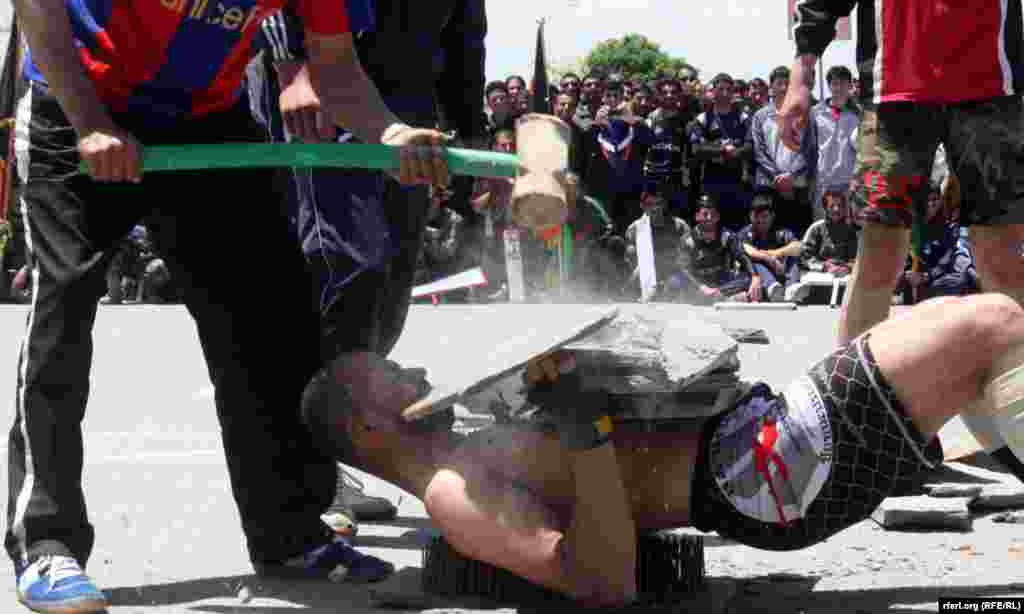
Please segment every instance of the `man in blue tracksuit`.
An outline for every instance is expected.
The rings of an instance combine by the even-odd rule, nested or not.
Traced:
[[[427,187],[405,188],[381,173],[346,169],[293,170],[285,180],[294,227],[314,281],[313,288],[322,323],[322,359],[325,364],[341,354],[356,351],[371,351],[386,357],[397,341],[405,322],[429,204]],[[441,0],[428,3],[399,0],[348,0],[347,7],[361,63],[391,109],[410,126],[435,126],[440,118],[443,130],[454,130],[460,143],[479,145],[486,137],[486,119],[483,113],[485,12],[484,0]],[[264,122],[274,142],[290,140],[280,114],[279,97],[282,85],[303,63],[303,25],[293,13],[283,11],[264,19],[258,43],[263,49],[263,62],[254,62],[248,71],[255,115]],[[463,186],[464,178],[454,179],[456,195],[469,193],[470,185]],[[353,138],[341,128],[329,136],[343,142]],[[393,507],[378,502],[370,507],[393,515]],[[356,516],[365,520],[377,514],[362,514],[356,509]],[[326,138],[333,128],[320,135]]]

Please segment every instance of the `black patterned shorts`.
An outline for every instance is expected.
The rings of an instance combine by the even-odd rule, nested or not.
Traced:
[[[813,545],[870,516],[884,498],[911,492],[944,457],[937,437],[928,443],[915,426],[879,370],[864,335],[828,357],[795,382],[782,394],[774,394],[767,385],[758,384],[738,402],[734,409],[710,421],[703,432],[691,499],[693,525],[703,531],[711,531],[749,546],[767,550],[794,550]]]
[[[944,143],[949,169],[959,178],[962,194],[960,220],[963,225],[1004,225],[1024,222],[1024,105],[1019,95],[945,105],[907,102],[885,103],[864,112],[859,128],[856,178],[857,184],[852,202],[854,213],[861,222],[910,227],[913,221],[926,219],[929,182],[937,147]]]

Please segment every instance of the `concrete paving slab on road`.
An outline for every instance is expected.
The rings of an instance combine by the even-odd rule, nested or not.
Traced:
[[[194,327],[185,309],[178,306],[103,306],[97,319],[91,396],[84,426],[86,461],[84,488],[98,539],[88,570],[112,600],[111,614],[202,613],[225,614],[286,614],[292,612],[373,612],[365,586],[260,586],[253,581],[224,464],[212,393]],[[711,576],[736,579],[742,585],[729,605],[730,611],[815,612],[935,611],[939,595],[1024,595],[1020,570],[1024,560],[1024,532],[1016,525],[995,523],[981,516],[970,533],[892,533],[865,521],[816,547],[793,553],[762,552],[712,536],[707,537],[707,564]],[[733,327],[764,328],[772,343],[765,345],[740,344],[741,376],[780,388],[832,350],[838,312],[824,307],[803,307],[794,312],[706,312],[707,318]],[[421,502],[394,486],[364,475],[368,491],[400,503],[397,522],[361,525],[358,541],[367,552],[392,560],[399,569],[421,565],[419,545],[431,529]],[[407,366],[475,358],[449,355],[436,343],[438,327],[473,334],[473,319],[457,306],[415,306],[393,357]],[[25,324],[26,307],[0,305],[0,339],[8,340],[7,352],[0,352],[0,401],[8,427],[13,417],[16,352]],[[0,565],[0,612],[27,612],[16,604],[11,565]],[[241,586],[251,586],[252,599],[245,604],[236,597]],[[511,331],[523,322],[508,322]],[[947,477],[934,482],[958,481]]]

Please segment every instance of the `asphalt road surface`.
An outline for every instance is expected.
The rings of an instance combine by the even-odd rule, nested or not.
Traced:
[[[96,325],[92,392],[84,426],[86,458],[84,486],[98,541],[87,570],[112,601],[111,614],[162,613],[269,614],[373,611],[364,586],[312,587],[258,594],[245,604],[236,597],[240,586],[251,581],[251,571],[230,493],[213,405],[213,396],[192,323],[184,308],[176,306],[103,306]],[[936,611],[939,596],[1024,595],[1024,525],[994,523],[990,517],[978,517],[971,532],[890,532],[868,520],[813,548],[793,553],[763,553],[710,535],[706,540],[708,573],[730,587],[715,611],[750,612],[889,612]],[[824,307],[806,307],[794,312],[707,312],[709,317],[734,325],[766,328],[771,345],[741,345],[742,377],[781,387],[832,349],[837,312]],[[421,502],[391,485],[368,477],[367,491],[393,499],[401,509],[397,522],[361,526],[358,544],[369,552],[393,561],[399,569],[421,565],[419,546],[431,530]],[[474,335],[472,318],[460,307],[414,307],[394,359],[429,368],[431,360],[474,360],[438,348],[433,333],[439,325]],[[0,402],[8,429],[13,418],[16,354],[26,315],[24,306],[0,305],[0,336],[9,348],[0,354]],[[1010,476],[969,466],[948,466],[935,481],[1017,482]],[[0,565],[0,612],[25,612],[16,602],[11,565]]]

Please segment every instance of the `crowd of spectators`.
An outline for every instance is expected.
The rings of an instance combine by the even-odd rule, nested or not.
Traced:
[[[646,82],[618,74],[565,74],[546,96],[547,109],[567,123],[571,133],[569,165],[575,187],[567,229],[517,230],[508,215],[512,181],[479,180],[467,206],[449,192],[436,193],[419,278],[426,283],[474,266],[482,266],[488,285],[447,296],[442,300],[483,302],[509,300],[506,257],[510,229],[517,233],[515,253],[522,258],[527,301],[634,301],[641,296],[638,231],[649,223],[654,250],[655,300],[695,303],[784,301],[823,302],[826,295],[801,282],[807,273],[843,279],[851,273],[856,256],[859,226],[850,209],[860,113],[856,100],[858,83],[848,68],[835,65],[825,75],[829,96],[815,102],[798,152],[785,147],[778,136],[776,116],[789,85],[789,69],[779,66],[764,79],[740,80],[722,72],[703,83],[694,68],[685,65],[677,74]],[[935,207],[930,208],[920,260],[909,259],[893,302],[913,303],[935,295],[964,294],[979,290],[968,235],[957,223],[957,199],[943,197],[943,186],[951,182],[940,155],[932,184]],[[531,95],[522,76],[513,75],[486,85],[485,106],[494,151],[516,152],[514,120],[531,109]]]
[[[809,272],[841,278],[850,275],[856,255],[858,226],[849,209],[860,111],[856,102],[858,82],[847,67],[835,66],[825,74],[829,95],[814,105],[798,152],[781,144],[775,118],[789,84],[789,70],[783,66],[748,82],[720,73],[703,83],[694,68],[685,65],[677,74],[646,82],[618,74],[565,74],[544,99],[547,110],[564,121],[570,129],[569,178],[571,185],[569,221],[563,227],[537,230],[516,227],[510,215],[512,179],[479,179],[472,190],[435,189],[416,280],[423,284],[480,266],[488,283],[431,298],[448,302],[491,302],[511,299],[506,256],[510,252],[522,260],[525,301],[630,301],[641,297],[638,231],[649,222],[654,250],[655,300],[708,304],[719,301],[824,301],[824,295],[800,281]],[[937,161],[925,243],[915,267],[910,260],[893,299],[910,304],[935,295],[963,294],[979,290],[968,235],[958,224],[955,198],[943,198],[942,186],[949,183],[941,159]],[[177,302],[174,281],[148,239],[145,226],[138,226],[119,244],[111,261],[105,304]],[[486,85],[482,111],[487,115],[492,150],[510,153],[516,152],[515,119],[531,110],[531,93],[524,78],[516,75]],[[32,287],[19,251],[1,230],[0,240],[9,244],[3,268],[8,300],[27,301]]]

